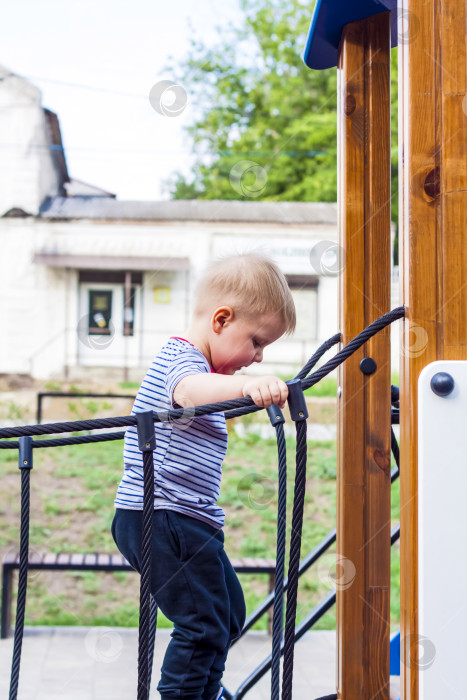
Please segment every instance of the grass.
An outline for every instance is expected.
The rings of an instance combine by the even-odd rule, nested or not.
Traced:
[[[122,441],[65,447],[35,451],[34,468],[31,474],[31,515],[30,546],[32,552],[117,552],[110,533],[115,493],[122,474]],[[275,557],[277,521],[277,448],[275,440],[260,439],[254,433],[242,440],[230,429],[228,454],[224,464],[220,504],[226,512],[225,545],[229,557]],[[108,574],[89,572],[33,572],[29,579],[26,624],[135,626],[138,620],[139,576],[123,572]],[[336,502],[336,446],[334,441],[309,443],[306,493],[302,540],[302,558],[335,526]],[[0,454],[0,553],[19,548],[19,524],[20,482],[16,452],[2,450]],[[299,580],[297,623],[333,588],[335,548],[328,554]],[[268,577],[259,575],[241,575],[248,614],[267,596]],[[391,568],[391,627],[397,628],[399,620],[399,552],[397,544],[393,549]],[[287,542],[290,538],[295,454],[295,440],[286,441],[288,465],[288,494]],[[399,520],[399,487],[396,481],[392,488],[392,524]],[[335,608],[320,620],[314,629],[332,629],[335,625]],[[266,629],[267,621],[265,616],[254,629]],[[159,626],[171,626],[160,613]]]
[[[136,394],[140,387],[140,384],[136,382],[131,382],[127,381],[129,382],[120,382],[118,385],[119,389],[134,392]]]

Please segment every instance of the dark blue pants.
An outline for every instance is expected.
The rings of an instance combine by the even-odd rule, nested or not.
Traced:
[[[245,602],[240,583],[224,550],[224,532],[200,520],[168,510],[155,510],[153,521],[151,591],[160,609],[167,618],[173,622],[174,628],[163,662],[161,678],[157,688],[163,700],[178,698],[193,700],[215,700],[220,688],[229,646],[233,640],[239,637],[245,621]],[[112,534],[117,547],[135,570],[141,570],[142,511],[117,509],[112,524]]]

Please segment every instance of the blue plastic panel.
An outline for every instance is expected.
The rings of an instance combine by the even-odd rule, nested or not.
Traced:
[[[304,56],[304,60],[307,66],[314,69],[322,69],[337,66],[337,51],[344,25],[357,20],[366,18],[387,11],[391,11],[391,46],[397,46],[397,0],[317,0],[312,18]]]
[[[398,632],[390,639],[390,675],[400,676],[400,632]]]

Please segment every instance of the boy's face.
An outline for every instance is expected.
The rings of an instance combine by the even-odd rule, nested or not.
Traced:
[[[261,362],[263,357],[263,348],[272,343],[283,335],[285,328],[284,323],[279,314],[271,313],[262,315],[255,320],[244,316],[239,318],[230,307],[225,306],[216,310],[212,319],[213,331],[210,344],[211,363],[216,373],[232,375],[243,367],[248,367],[254,362]]]

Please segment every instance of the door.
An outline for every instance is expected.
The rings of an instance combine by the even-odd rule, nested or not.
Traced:
[[[89,283],[80,283],[79,300],[78,347],[78,364],[92,366],[137,366],[140,354],[141,326],[140,289],[139,285],[131,285],[130,302],[125,314],[125,288],[123,284],[91,282]]]

